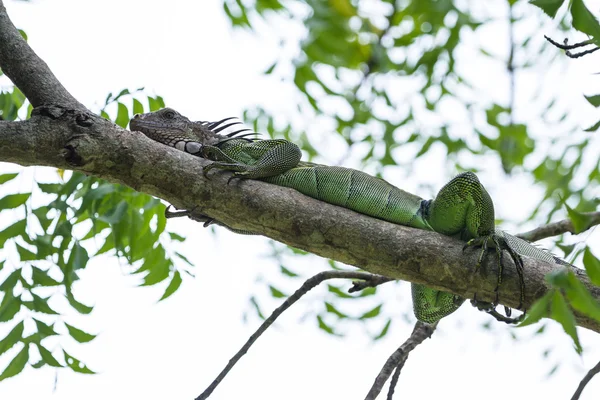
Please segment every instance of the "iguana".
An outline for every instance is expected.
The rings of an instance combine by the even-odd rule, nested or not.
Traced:
[[[564,265],[563,261],[525,241],[495,229],[494,207],[491,198],[475,174],[470,172],[461,173],[442,187],[435,199],[426,200],[393,186],[384,180],[350,168],[323,165],[301,161],[301,152],[298,146],[286,140],[260,140],[248,137],[256,134],[247,129],[239,129],[226,135],[219,133],[240,123],[228,118],[215,122],[193,122],[173,109],[165,108],[155,112],[137,115],[130,122],[131,130],[141,132],[151,139],[191,154],[214,162],[203,169],[204,176],[213,168],[234,172],[231,178],[258,179],[269,183],[292,188],[308,196],[367,215],[405,226],[434,231],[466,241],[466,246],[480,246],[481,250],[476,267],[478,269],[489,247],[495,247],[498,266],[496,295],[503,278],[502,249],[506,249],[516,265],[520,285],[521,307],[524,296],[523,262],[521,255]],[[465,299],[449,293],[428,288],[420,284],[412,284],[412,293],[414,313],[418,320],[428,323],[433,323],[457,310]],[[219,224],[239,233],[253,233],[234,229],[203,215],[196,216],[200,221]]]

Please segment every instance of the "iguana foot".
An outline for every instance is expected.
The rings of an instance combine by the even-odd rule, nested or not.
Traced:
[[[509,324],[516,324],[522,321],[526,315],[525,312],[515,318],[511,318],[511,309],[505,306],[504,307],[506,316],[503,315],[496,311],[496,305],[492,303],[478,300],[476,298],[476,293],[473,299],[470,301],[471,305],[475,307],[479,310],[487,313],[492,316],[497,320]]]
[[[196,206],[190,210],[170,211],[171,205],[169,205],[165,211],[165,218],[169,219],[170,218],[174,218],[186,216],[191,219],[197,222],[203,223],[203,227],[207,227],[215,222],[214,218],[208,216],[194,211],[198,208]]]
[[[524,265],[521,257],[507,242],[504,237],[496,233],[493,233],[488,235],[472,239],[467,242],[463,248],[463,252],[468,247],[481,247],[481,251],[475,268],[475,272],[478,271],[488,250],[491,240],[496,252],[498,267],[498,276],[495,291],[496,298],[495,299],[494,305],[497,305],[498,301],[498,290],[503,278],[502,250],[507,250],[516,267],[520,285],[520,302],[517,309],[521,309],[524,301],[525,288],[523,275]]]

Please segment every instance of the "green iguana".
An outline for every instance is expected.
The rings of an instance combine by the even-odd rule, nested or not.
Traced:
[[[476,269],[480,266],[489,246],[495,248],[498,265],[496,295],[503,278],[502,249],[507,250],[516,265],[520,283],[522,305],[524,293],[523,266],[521,255],[560,264],[565,262],[525,241],[495,229],[494,207],[491,198],[474,173],[469,172],[461,173],[446,184],[434,200],[426,200],[397,188],[384,180],[353,169],[323,165],[301,161],[301,152],[298,146],[286,140],[260,140],[248,137],[256,134],[247,129],[239,129],[224,136],[223,131],[241,123],[228,118],[215,122],[194,122],[172,109],[166,108],[159,111],[135,116],[130,123],[131,130],[141,132],[151,139],[194,155],[213,161],[203,172],[205,176],[212,168],[234,172],[232,178],[258,179],[269,183],[292,188],[308,196],[367,215],[405,226],[434,231],[466,241],[466,246],[482,246]],[[428,323],[433,323],[457,310],[465,299],[449,293],[428,288],[419,284],[412,284],[413,309],[418,320]],[[207,223],[216,223],[239,233],[253,233],[232,229],[206,215],[195,218]]]

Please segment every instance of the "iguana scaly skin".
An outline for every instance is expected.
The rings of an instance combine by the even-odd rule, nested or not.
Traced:
[[[215,122],[194,122],[172,109],[166,108],[159,111],[135,116],[130,123],[131,131],[139,131],[154,140],[194,155],[215,161],[204,169],[205,176],[212,168],[233,171],[232,178],[257,179],[274,184],[291,188],[313,198],[350,209],[360,213],[401,225],[427,230],[431,230],[468,241],[467,245],[477,245],[483,247],[476,268],[480,266],[488,247],[494,247],[498,264],[497,290],[502,281],[502,249],[507,249],[516,265],[521,287],[521,303],[524,295],[523,266],[520,254],[554,263],[562,261],[522,240],[494,228],[494,204],[475,174],[468,172],[456,176],[441,189],[434,200],[426,200],[402,190],[383,180],[354,169],[322,165],[300,161],[302,151],[294,144],[285,140],[260,140],[247,138],[249,129],[241,129],[226,135],[219,134],[225,129],[240,123],[227,119]],[[423,322],[433,323],[457,310],[465,299],[449,293],[428,288],[419,284],[412,284],[413,309],[416,317]],[[227,226],[206,216],[196,216],[199,221]],[[238,230],[229,228],[240,233],[252,233]]]

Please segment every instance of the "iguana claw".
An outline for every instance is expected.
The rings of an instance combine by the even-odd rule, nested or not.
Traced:
[[[497,284],[494,291],[496,296],[494,305],[498,305],[498,290],[503,278],[502,250],[507,250],[516,267],[520,285],[520,302],[517,309],[521,309],[524,301],[524,296],[525,290],[523,273],[524,267],[523,261],[520,255],[514,251],[504,238],[496,233],[493,233],[488,235],[475,238],[468,241],[463,247],[463,252],[469,247],[482,247],[475,269],[475,273],[479,269],[488,250],[488,244],[491,239],[496,250],[498,265],[498,271]],[[510,316],[510,311],[508,311],[506,316]]]

